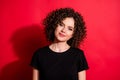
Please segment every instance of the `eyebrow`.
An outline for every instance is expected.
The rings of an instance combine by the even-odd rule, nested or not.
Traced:
[[[60,24],[61,24],[65,25],[61,20]],[[69,27],[74,29],[74,27],[72,26],[67,26]]]

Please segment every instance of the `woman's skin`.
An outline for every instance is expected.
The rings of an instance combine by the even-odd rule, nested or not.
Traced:
[[[33,68],[33,80],[39,80],[40,75],[39,77],[39,71],[37,69]]]
[[[53,43],[49,46],[50,49],[56,52],[64,52],[65,51],[69,49],[70,47],[67,43],[67,41],[71,38],[72,38],[74,31],[74,19],[72,17],[68,17],[66,18],[59,24],[57,26],[55,30],[55,34],[54,32],[55,36],[55,38]],[[78,80],[86,80],[86,71],[84,70],[79,72],[78,73]],[[33,80],[39,80],[38,77],[39,73],[37,69],[33,69]],[[57,53],[59,54],[61,53]]]

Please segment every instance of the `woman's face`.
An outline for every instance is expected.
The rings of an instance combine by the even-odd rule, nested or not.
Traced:
[[[62,21],[60,21],[62,22],[58,24],[55,30],[55,41],[62,42],[66,42],[71,38],[72,38],[74,31],[74,19],[72,17],[68,17],[66,18]]]

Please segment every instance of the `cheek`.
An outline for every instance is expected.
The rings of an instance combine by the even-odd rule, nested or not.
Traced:
[[[55,37],[57,35],[57,31],[55,29],[54,33]]]
[[[60,31],[56,28],[54,32],[54,35],[57,36],[58,36],[59,32]]]
[[[56,33],[60,31],[60,28],[58,27],[56,27],[55,31]]]
[[[54,34],[57,34],[58,33],[58,29],[55,29]]]
[[[72,38],[73,36],[73,32],[71,33],[69,33],[69,37]]]

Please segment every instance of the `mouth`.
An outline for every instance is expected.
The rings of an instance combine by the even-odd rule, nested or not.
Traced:
[[[59,33],[59,34],[61,37],[65,37],[65,34]]]

